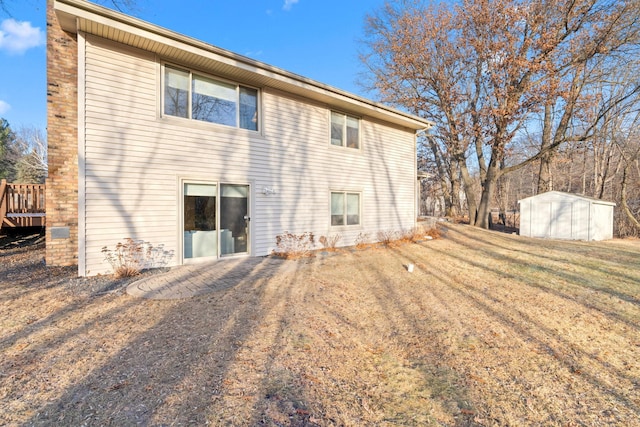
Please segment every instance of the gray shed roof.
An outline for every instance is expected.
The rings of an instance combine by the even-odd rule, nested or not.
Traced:
[[[539,194],[522,199],[518,200],[518,203],[531,199],[559,197],[564,198],[580,199],[588,201],[592,203],[600,204],[605,205],[616,206],[615,202],[611,202],[587,196],[559,191],[551,191]]]

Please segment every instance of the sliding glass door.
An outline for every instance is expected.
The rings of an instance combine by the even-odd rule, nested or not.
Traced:
[[[182,221],[183,255],[184,262],[216,258],[220,256],[247,253],[249,252],[249,185],[222,184],[195,182],[184,182],[182,190]]]
[[[217,256],[217,232],[216,211],[217,185],[213,184],[185,183],[183,190],[183,224],[184,238],[183,242],[184,252],[184,259],[215,257]]]
[[[243,185],[221,184],[220,195],[220,247],[221,255],[235,254],[248,252],[248,230],[249,226],[248,207],[248,200],[249,186]]]

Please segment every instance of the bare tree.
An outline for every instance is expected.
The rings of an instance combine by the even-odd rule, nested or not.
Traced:
[[[418,0],[405,0],[386,4],[378,13],[369,17],[366,27],[368,53],[362,57],[372,76],[369,87],[376,90],[382,99],[428,118],[436,123],[434,134],[442,142],[451,161],[458,163],[468,202],[470,223],[487,228],[490,209],[501,176],[536,161],[557,148],[565,139],[574,110],[572,106],[556,126],[556,136],[552,137],[550,120],[544,142],[536,152],[516,165],[508,160],[513,141],[529,126],[533,115],[552,110],[560,103],[576,103],[586,63],[608,56],[637,41],[640,10],[637,0],[610,1],[606,0],[535,0],[526,2],[515,0],[466,0],[453,5],[443,4],[428,7]],[[469,172],[469,167],[477,169],[482,188],[479,200],[473,192],[473,181]]]
[[[472,64],[467,61],[471,56],[465,45],[457,45],[448,33],[456,31],[458,25],[450,8],[442,5],[425,7],[416,2],[388,3],[378,13],[368,17],[366,28],[368,53],[362,56],[362,61],[367,65],[370,74],[368,88],[377,91],[383,102],[399,106],[436,123],[436,129],[428,139],[428,147],[438,164],[439,177],[445,177],[451,185],[443,186],[448,213],[456,216],[459,205],[456,192],[463,182],[469,209],[474,213],[477,205],[475,192],[471,191],[473,181],[466,162],[466,156],[473,139],[471,118],[479,88],[467,85],[474,77]]]
[[[35,127],[22,127],[16,133],[16,142],[15,140],[16,149],[20,152],[20,156],[16,163],[16,181],[22,183],[44,183],[46,178],[48,169],[47,150],[47,142],[46,138],[41,130]]]
[[[618,80],[618,84],[611,88],[604,82],[598,93],[605,104],[610,99],[620,99],[620,94],[629,95],[624,97],[624,102],[616,102],[614,107],[607,110],[603,126],[597,130],[591,143],[593,175],[593,191],[597,197],[602,198],[606,196],[618,202],[623,214],[616,222],[619,235],[640,235],[640,170],[638,163],[640,156],[640,94],[637,88],[640,77],[636,75],[640,60],[630,61],[631,67],[620,68],[611,72],[611,81]]]
[[[640,229],[637,224],[640,217],[640,170],[638,159],[640,148],[640,95],[637,90],[639,77],[637,73],[639,57],[630,54],[624,61],[615,61],[615,66],[608,67],[607,71],[592,75],[586,82],[571,118],[567,133],[559,137],[555,135],[559,121],[558,117],[554,118],[551,142],[557,138],[565,141],[553,153],[553,161],[548,163],[548,182],[559,190],[580,192],[585,195],[616,202],[618,207],[614,216],[614,229],[617,236],[640,236]],[[512,206],[521,198],[535,194],[538,175],[543,173],[535,163],[529,164],[499,179],[507,183],[499,189],[497,202]],[[511,145],[512,152],[508,157],[510,164],[516,164],[539,151],[541,126],[538,130],[525,138],[519,137]],[[562,111],[562,115],[567,116],[560,105],[554,112]],[[545,111],[541,117],[548,117]]]
[[[637,193],[640,186],[640,168],[639,164],[640,154],[640,143],[637,142],[640,136],[636,133],[634,137],[636,144],[627,144],[628,140],[623,143],[620,147],[623,163],[623,167],[622,178],[620,184],[620,204],[626,218],[634,227],[636,236],[640,235],[640,194]],[[630,204],[629,187],[635,190],[634,198]],[[629,232],[626,234],[633,234]]]

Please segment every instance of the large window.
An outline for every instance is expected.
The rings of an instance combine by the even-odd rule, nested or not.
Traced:
[[[343,226],[360,225],[360,193],[344,192],[331,192],[331,226]]]
[[[359,119],[348,115],[331,111],[331,143],[332,145],[358,149],[360,145],[359,142]]]
[[[256,131],[258,130],[258,90],[227,82],[221,81],[169,66],[164,66],[164,104],[163,113],[167,115],[193,119]]]

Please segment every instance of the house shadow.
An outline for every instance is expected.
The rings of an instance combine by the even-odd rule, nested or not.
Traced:
[[[122,327],[123,333],[112,332],[112,338],[115,342],[103,343],[106,351],[115,345],[120,349],[102,362],[100,343],[92,342],[93,350],[79,356],[78,364],[96,363],[96,367],[79,381],[72,384],[57,398],[35,412],[25,425],[206,425],[215,413],[228,404],[229,393],[243,393],[244,384],[230,384],[231,372],[237,364],[243,347],[250,336],[260,330],[260,322],[270,315],[280,295],[268,290],[268,282],[279,269],[263,270],[254,262],[250,269],[241,262],[216,279],[225,284],[208,293],[193,298],[178,300],[152,300],[130,297],[121,305],[122,311],[95,318],[77,330],[68,332],[64,339],[77,342],[78,335],[88,335],[79,341],[91,340],[91,329]],[[149,328],[132,336],[129,342],[116,342],[130,336],[126,332],[138,312],[157,317]],[[258,417],[254,412],[260,409],[245,405],[250,412],[240,416],[246,420]],[[294,275],[289,275],[282,292],[293,285]],[[255,387],[259,389],[265,385],[258,381]]]

